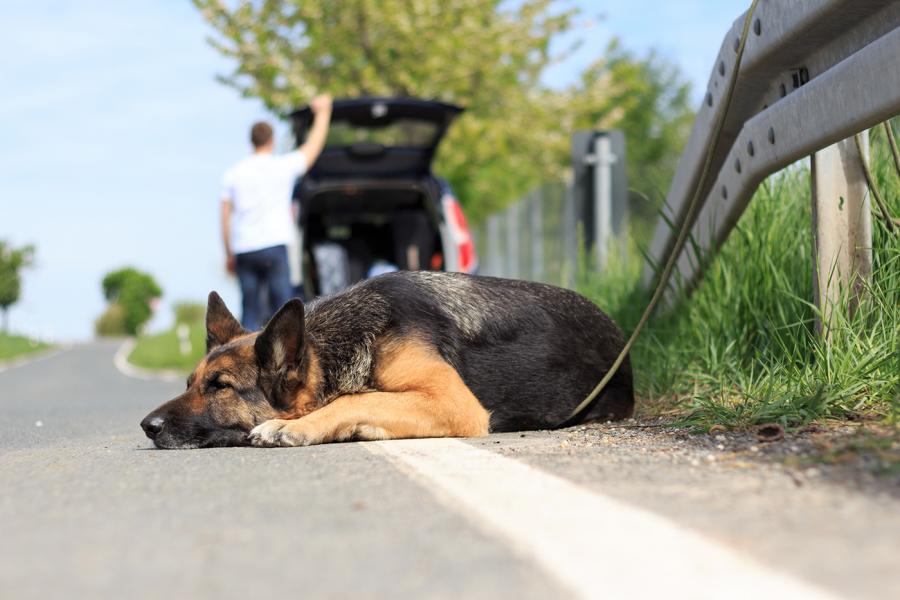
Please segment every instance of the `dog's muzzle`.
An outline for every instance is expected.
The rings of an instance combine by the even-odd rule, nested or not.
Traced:
[[[145,418],[140,424],[145,433],[149,439],[154,440],[164,427],[165,419],[161,416],[154,416],[152,415]]]

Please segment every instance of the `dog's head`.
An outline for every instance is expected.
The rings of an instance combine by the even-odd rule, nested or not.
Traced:
[[[207,335],[207,354],[188,378],[185,392],[156,409],[143,419],[140,426],[158,448],[190,448],[246,445],[249,430],[268,419],[296,416],[302,405],[309,405],[315,381],[308,381],[313,370],[308,349],[304,343],[304,309],[301,300],[291,300],[283,306],[261,332],[251,333],[244,330],[216,293],[212,292],[209,297],[206,319]]]

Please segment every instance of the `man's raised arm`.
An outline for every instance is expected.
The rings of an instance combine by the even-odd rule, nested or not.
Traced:
[[[303,154],[306,161],[307,168],[310,168],[316,160],[324,147],[329,127],[332,109],[332,100],[331,96],[326,94],[315,97],[309,104],[314,116],[312,125],[308,136],[304,144],[299,147],[299,151]]]

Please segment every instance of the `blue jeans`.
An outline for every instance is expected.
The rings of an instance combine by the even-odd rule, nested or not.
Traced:
[[[287,251],[285,244],[255,251],[236,254],[236,270],[242,293],[242,326],[249,331],[259,330],[282,305],[293,297],[293,289],[290,281]]]

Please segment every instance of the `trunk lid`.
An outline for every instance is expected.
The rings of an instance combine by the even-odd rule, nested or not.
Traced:
[[[360,98],[334,101],[331,122],[325,148],[309,173],[312,178],[397,177],[429,174],[436,149],[451,122],[464,109],[454,105],[435,101],[406,98]],[[290,114],[296,145],[302,145],[312,121],[312,111],[306,107]]]

